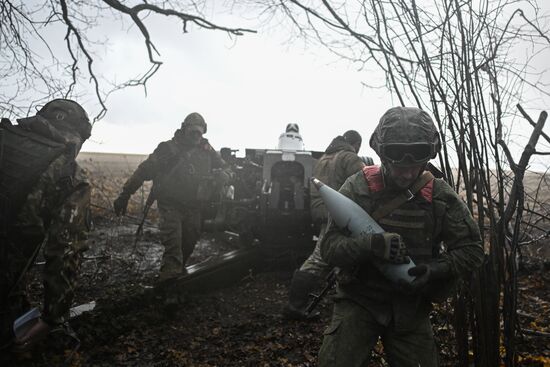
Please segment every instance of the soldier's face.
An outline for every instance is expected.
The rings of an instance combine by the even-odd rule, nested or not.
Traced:
[[[402,166],[398,166],[391,164],[385,164],[387,171],[387,177],[392,181],[393,185],[401,189],[406,189],[410,187],[421,173],[424,167],[424,164]]]
[[[201,140],[203,135],[203,129],[197,126],[190,126],[185,129],[185,135],[186,139],[189,143],[193,145],[197,145],[199,144]]]

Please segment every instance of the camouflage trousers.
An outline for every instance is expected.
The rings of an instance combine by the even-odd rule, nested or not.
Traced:
[[[75,290],[77,286],[77,279],[82,259],[82,255],[85,248],[83,242],[77,241],[66,243],[58,241],[48,241],[44,248],[45,265],[43,275],[44,292],[43,319],[50,324],[61,324],[69,320],[69,313],[74,297]]]
[[[68,320],[70,308],[74,297],[74,293],[77,283],[77,276],[80,266],[84,244],[80,241],[72,241],[68,242],[51,239],[45,242],[43,250],[45,261],[43,273],[44,296],[42,319],[51,325],[60,324]],[[28,310],[30,306],[26,298],[26,291],[27,275],[21,275],[28,262],[31,267],[34,260],[33,254],[42,241],[35,238],[20,237],[12,241],[8,241],[5,248],[9,266],[3,267],[0,281],[2,292],[2,306],[0,312],[3,336],[11,334],[11,326],[16,318]]]
[[[331,324],[325,331],[322,345],[319,352],[318,367],[365,367],[369,366],[372,351],[380,338],[382,342],[386,360],[391,367],[438,367],[438,354],[430,321],[427,314],[424,320],[418,320],[418,327],[410,331],[404,332],[396,330],[391,323],[387,326],[379,323],[367,309],[347,299],[338,299],[335,303]]]
[[[304,262],[300,268],[300,271],[309,272],[307,273],[313,274],[323,279],[327,276],[331,269],[332,269],[330,265],[325,262],[322,258],[320,250],[320,244],[327,229],[327,224],[325,221],[321,226],[317,242],[315,247],[312,253]]]
[[[201,216],[199,209],[184,209],[176,208],[164,205],[159,205],[161,242],[164,247],[164,252],[161,264],[159,280],[165,280],[181,274],[184,271],[186,262],[191,255],[200,236]]]

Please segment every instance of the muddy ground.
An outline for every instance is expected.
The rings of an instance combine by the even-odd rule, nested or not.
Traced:
[[[81,341],[77,351],[70,350],[77,342],[65,337],[63,348],[56,344],[41,347],[33,359],[19,360],[16,365],[29,366],[202,366],[314,366],[324,330],[330,320],[331,302],[327,300],[320,304],[321,318],[311,322],[284,321],[279,314],[286,300],[293,265],[291,260],[287,265],[279,263],[264,267],[263,272],[251,272],[230,287],[201,294],[187,294],[176,304],[166,304],[163,298],[152,291],[162,251],[157,230],[154,225],[148,225],[141,240],[135,246],[133,233],[136,227],[129,218],[122,221],[107,217],[96,217],[95,227],[91,235],[90,250],[86,252],[75,302],[77,305],[95,301],[96,308],[73,319],[71,325]],[[548,366],[550,362],[550,323],[548,315],[550,311],[550,274],[542,262],[530,262],[522,271],[520,281],[519,321],[522,327],[533,332],[520,339],[521,366]],[[450,308],[449,304],[432,313],[434,327],[441,350],[442,366],[456,366]],[[202,239],[189,263],[195,263],[231,250],[235,245],[222,238],[209,236]],[[37,306],[41,299],[40,258],[33,271],[33,279],[30,290],[34,302]],[[375,352],[373,366],[385,366],[380,345]]]
[[[96,303],[96,308],[72,319],[71,324],[79,339],[78,348],[75,353],[76,340],[56,335],[31,358],[0,365],[41,366],[182,366],[190,367],[233,366],[314,366],[324,330],[330,321],[332,303],[328,299],[319,304],[320,318],[310,322],[284,321],[279,314],[287,298],[287,291],[293,270],[301,260],[294,258],[266,263],[261,269],[244,275],[228,287],[204,293],[185,294],[177,303],[166,303],[165,298],[153,290],[162,252],[156,222],[158,214],[154,205],[141,240],[134,244],[134,232],[150,188],[147,184],[131,198],[128,215],[122,219],[114,218],[111,213],[112,203],[126,179],[145,156],[93,154],[81,155],[80,162],[89,172],[94,191],[92,199],[95,225],[90,237],[90,248],[85,255],[74,305]],[[532,249],[526,248],[519,280],[518,321],[525,332],[518,345],[521,366],[550,366],[550,266],[544,264],[550,257],[550,243]],[[454,333],[451,324],[452,308],[449,302],[433,312],[432,319],[439,346],[442,366],[457,366]],[[228,237],[204,235],[188,263],[198,263],[235,249],[238,245]],[[33,305],[41,304],[41,259],[32,270],[29,291]],[[382,347],[377,346],[371,367],[385,366]],[[539,180],[535,182],[530,186],[537,187]]]

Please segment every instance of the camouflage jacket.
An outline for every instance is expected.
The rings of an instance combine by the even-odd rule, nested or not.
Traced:
[[[71,305],[81,254],[85,249],[90,217],[89,210],[91,189],[85,173],[76,163],[73,158],[65,154],[55,159],[41,176],[27,198],[9,232],[13,242],[16,246],[12,256],[16,259],[12,262],[14,269],[10,269],[12,280],[16,279],[36,247],[47,234],[47,240],[43,249],[46,262],[43,275],[44,289],[44,307],[43,318],[54,325],[64,321]]]
[[[123,188],[122,195],[129,197],[142,185],[144,181],[153,180],[153,192],[160,205],[184,206],[193,206],[201,201],[208,200],[216,190],[220,180],[227,181],[232,177],[232,172],[229,167],[221,157],[213,148],[206,139],[202,139],[201,143],[195,147],[184,145],[178,138],[179,129],[171,140],[160,143],[155,150],[146,160],[141,163],[133,174],[126,182]],[[215,178],[213,175],[213,169],[219,169]]]
[[[352,146],[346,142],[342,136],[336,136],[332,141],[321,158],[317,162],[314,168],[313,176],[317,178],[332,188],[338,190],[347,178],[360,170],[364,165],[363,161],[360,159]],[[325,206],[321,197],[317,189],[311,184],[310,193],[311,200],[310,205],[312,218],[314,222],[324,222],[327,218],[327,214]]]
[[[430,190],[426,195],[418,193],[415,197],[378,221],[386,231],[399,233],[403,238],[416,265],[435,260],[448,263],[452,271],[452,281],[436,285],[443,289],[431,289],[435,293],[449,287],[449,283],[461,277],[468,277],[474,269],[481,265],[484,255],[479,229],[466,205],[449,185],[439,178],[430,182]],[[410,329],[415,327],[415,321],[425,317],[431,308],[431,294],[413,295],[404,294],[374,267],[359,240],[348,236],[339,229],[333,222],[329,221],[329,227],[321,244],[321,254],[327,263],[342,268],[349,275],[348,279],[339,282],[337,297],[351,299],[367,308],[382,324],[386,325],[393,321],[398,329]],[[397,192],[388,187],[383,186],[379,192],[372,192],[363,172],[359,172],[347,179],[339,191],[360,205],[367,212],[372,214],[376,209],[396,196]],[[442,241],[447,251],[439,251]]]
[[[28,233],[34,233],[44,236],[47,232],[50,239],[64,242],[87,237],[87,221],[89,217],[90,194],[91,188],[86,174],[74,160],[66,155],[61,155],[51,163],[27,197],[25,204],[19,211],[12,230],[21,231]]]

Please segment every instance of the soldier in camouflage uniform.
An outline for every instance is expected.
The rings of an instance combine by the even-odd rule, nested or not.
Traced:
[[[311,216],[314,224],[320,228],[318,241],[311,255],[293,275],[289,291],[289,301],[283,310],[283,316],[290,319],[307,319],[308,317],[305,312],[309,299],[309,294],[317,288],[323,279],[333,268],[324,262],[320,254],[320,242],[326,229],[327,213],[324,203],[317,189],[311,184],[310,199]],[[347,178],[362,169],[365,164],[357,154],[361,147],[362,139],[359,133],[354,130],[348,130],[343,135],[334,138],[314,167],[313,176],[317,178],[332,188],[338,190]]]
[[[322,258],[331,265],[340,267],[346,275],[339,280],[331,324],[326,330],[319,354],[319,367],[348,367],[369,365],[370,354],[380,337],[389,366],[414,367],[438,366],[438,353],[428,315],[433,301],[444,299],[443,290],[447,290],[459,277],[468,277],[472,271],[481,265],[484,256],[479,229],[466,205],[448,184],[424,171],[428,161],[436,156],[440,148],[439,135],[430,116],[418,108],[395,107],[389,110],[383,115],[370,140],[370,145],[381,158],[382,166],[366,166],[363,170],[348,178],[339,191],[353,200],[374,217],[387,232],[383,234],[364,234],[359,237],[350,237],[330,220],[321,247]],[[404,245],[415,265],[408,273],[416,278],[410,283],[404,281],[395,285],[384,277],[371,262],[374,258],[399,263],[409,261],[403,255]]]
[[[48,103],[34,116],[18,120],[18,125],[13,125],[7,119],[3,119],[0,128],[2,154],[0,158],[0,185],[2,192],[0,199],[2,214],[2,228],[0,236],[2,256],[0,287],[2,294],[1,306],[2,330],[4,341],[9,337],[14,319],[22,314],[28,306],[24,293],[24,274],[32,264],[42,245],[45,262],[43,274],[44,300],[42,315],[36,324],[15,342],[15,351],[22,352],[29,350],[49,334],[50,330],[67,322],[76,284],[76,280],[88,230],[90,194],[91,188],[84,173],[76,163],[75,159],[84,141],[91,135],[91,125],[84,109],[75,101],[64,99],[57,99]]]
[[[159,277],[160,282],[173,278],[186,272],[185,265],[200,237],[201,221],[201,204],[210,199],[232,176],[232,172],[220,156],[202,136],[207,130],[206,122],[199,113],[191,113],[186,118],[171,140],[160,143],[153,153],[141,164],[126,182],[121,193],[114,203],[116,215],[125,213],[130,196],[147,180],[153,180],[152,192],[157,201],[160,214],[160,226],[161,242],[165,249],[162,260]]]

